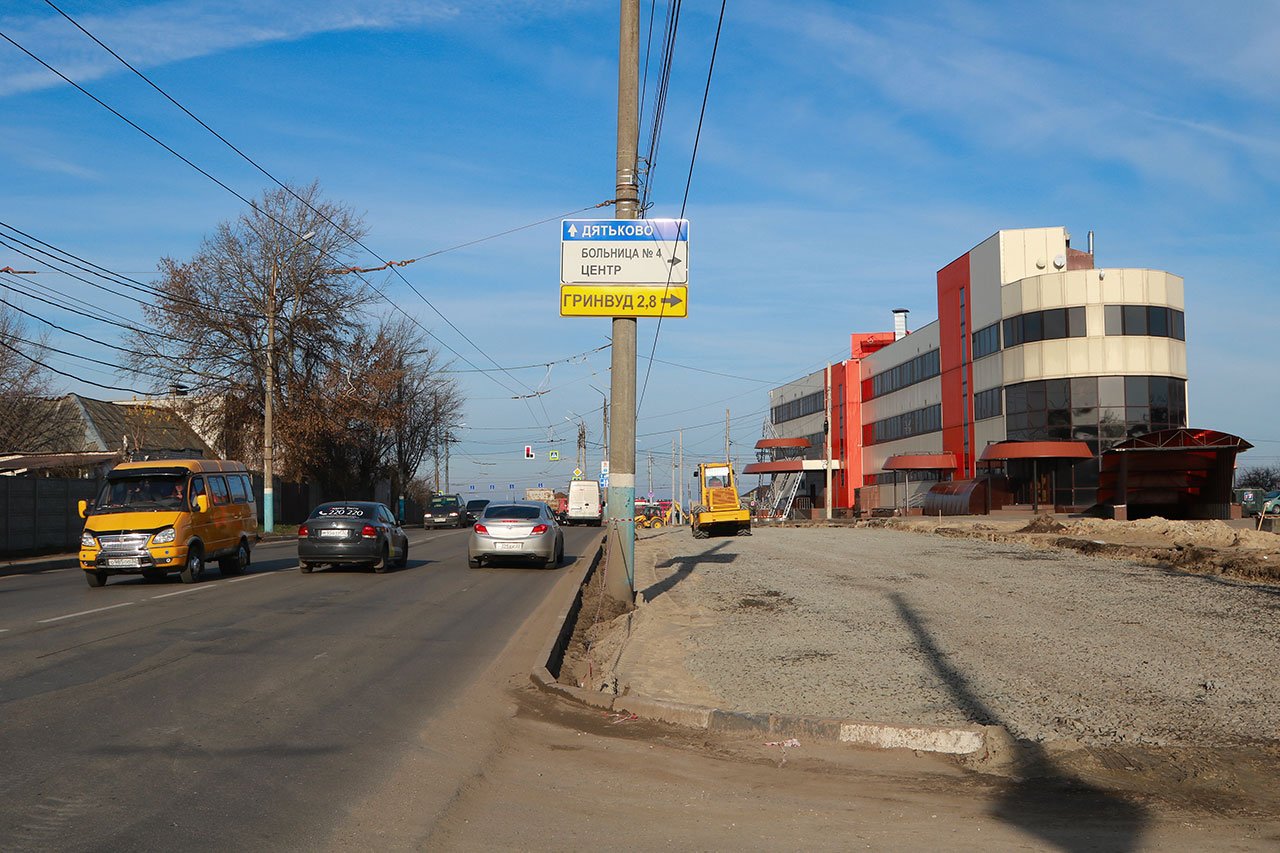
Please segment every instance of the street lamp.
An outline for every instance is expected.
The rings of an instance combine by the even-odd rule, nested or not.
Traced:
[[[279,274],[279,259],[274,257],[267,301],[267,353],[265,373],[263,468],[264,487],[263,494],[263,522],[264,532],[271,533],[274,529],[274,506],[273,412],[275,349],[276,293]],[[314,230],[304,234],[289,247],[289,253],[316,235]]]

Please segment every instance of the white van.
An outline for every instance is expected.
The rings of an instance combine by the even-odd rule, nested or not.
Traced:
[[[565,524],[586,524],[598,526],[602,523],[603,511],[599,482],[593,480],[574,480],[569,483],[568,504],[565,519]]]

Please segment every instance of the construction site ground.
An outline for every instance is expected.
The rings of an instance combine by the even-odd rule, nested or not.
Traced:
[[[642,604],[624,613],[598,598],[600,572],[588,592],[560,680],[586,688],[735,711],[939,726],[1000,726],[1009,737],[991,741],[985,752],[956,759],[965,772],[1007,778],[1052,778],[1136,797],[1154,797],[1200,813],[1258,817],[1273,827],[1280,808],[1280,589],[1280,536],[1222,522],[1120,521],[1043,517],[1006,519],[895,518],[829,526],[756,527],[752,536],[694,540],[684,527],[640,532],[634,580]]]

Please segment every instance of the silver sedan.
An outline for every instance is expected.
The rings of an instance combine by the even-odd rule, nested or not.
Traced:
[[[473,525],[468,545],[468,561],[471,568],[479,568],[483,562],[503,560],[534,560],[549,568],[558,567],[563,559],[564,549],[563,532],[546,504],[538,501],[491,502]]]

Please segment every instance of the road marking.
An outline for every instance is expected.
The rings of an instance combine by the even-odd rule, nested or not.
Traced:
[[[125,602],[117,604],[103,607],[60,616],[41,620],[38,620],[37,624],[44,624],[96,613],[131,605],[136,602]]]
[[[50,574],[71,571],[71,569],[52,569],[50,570],[43,570],[36,573],[38,574]]]
[[[274,572],[268,572],[266,573],[260,573],[228,580],[227,583],[234,583],[273,576]]]
[[[6,628],[4,629],[0,629],[0,633],[3,633],[8,632],[11,630]]]
[[[211,584],[193,587],[175,592],[155,596],[151,596],[151,600],[162,599],[179,595],[202,591],[216,588]]]

